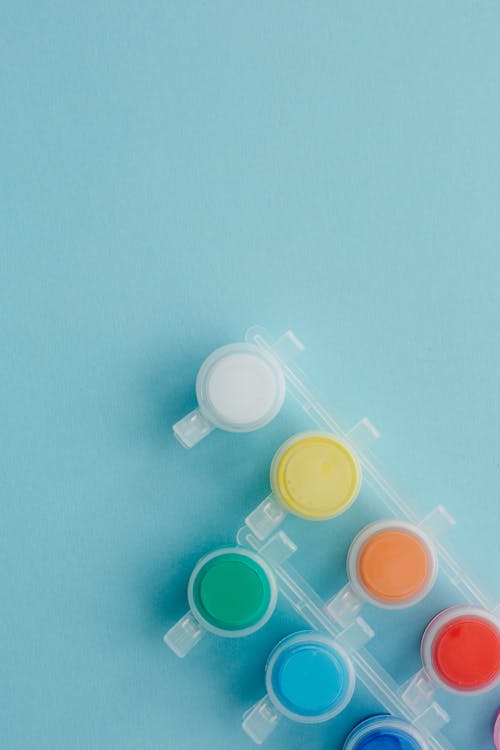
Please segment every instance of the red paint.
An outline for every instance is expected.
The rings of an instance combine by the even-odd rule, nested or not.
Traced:
[[[478,616],[461,615],[445,624],[436,634],[432,649],[432,660],[434,668],[441,679],[453,689],[467,691],[485,688],[495,681],[500,674],[500,632],[493,622]]]

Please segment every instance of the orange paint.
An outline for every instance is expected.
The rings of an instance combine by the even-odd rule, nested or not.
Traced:
[[[408,530],[388,528],[375,533],[363,544],[358,557],[358,572],[359,582],[370,596],[383,603],[401,604],[417,596],[426,586],[432,571],[432,560],[428,549],[422,539]]]

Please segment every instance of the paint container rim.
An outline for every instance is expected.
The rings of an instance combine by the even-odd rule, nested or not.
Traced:
[[[196,394],[200,411],[207,421],[220,429],[231,432],[250,432],[261,428],[273,420],[281,410],[286,394],[286,383],[282,369],[277,359],[270,353],[250,343],[241,342],[225,345],[214,350],[203,362],[198,372],[196,380]],[[275,387],[275,395],[273,404],[266,413],[251,421],[241,423],[233,422],[220,413],[212,403],[208,393],[208,385],[211,373],[219,362],[229,356],[239,354],[247,354],[253,356],[266,364],[273,375]]]
[[[307,430],[295,434],[282,443],[274,455],[270,467],[270,482],[273,495],[284,509],[289,513],[305,520],[316,522],[326,521],[341,515],[351,508],[358,497],[362,483],[362,469],[359,461],[352,448],[348,445],[335,434],[324,430]],[[325,516],[315,517],[299,511],[288,503],[283,496],[279,487],[278,476],[280,464],[287,451],[294,445],[309,438],[325,438],[339,446],[347,454],[354,464],[356,473],[356,485],[348,501],[339,509]]]
[[[219,548],[203,556],[196,564],[189,578],[187,596],[190,609],[194,616],[203,626],[208,631],[219,636],[229,638],[238,638],[248,636],[261,629],[270,619],[276,608],[278,596],[278,588],[274,573],[266,561],[256,553],[237,546]],[[269,602],[264,612],[258,620],[250,626],[238,629],[227,629],[216,626],[207,619],[199,607],[194,592],[195,585],[201,571],[215,558],[233,555],[249,558],[261,568],[269,584]]]
[[[414,741],[420,746],[420,750],[428,750],[428,744],[424,738],[413,725],[406,720],[401,718],[389,715],[375,715],[364,720],[353,728],[344,743],[342,750],[356,750],[358,743],[368,735],[373,730],[388,728],[403,731]]]
[[[348,551],[346,564],[348,577],[352,588],[359,598],[382,609],[396,610],[409,608],[424,599],[431,591],[436,581],[439,570],[439,557],[435,546],[429,535],[415,523],[397,518],[383,519],[369,524],[359,531],[353,540]],[[358,559],[365,543],[373,536],[385,530],[397,530],[400,529],[409,532],[422,542],[428,553],[430,572],[428,579],[420,591],[403,601],[395,602],[384,601],[376,597],[367,590],[360,581],[358,571]]]
[[[270,653],[265,667],[266,673],[265,679],[267,692],[271,701],[283,715],[292,720],[300,723],[309,724],[323,723],[338,715],[347,707],[351,700],[355,689],[356,681],[356,674],[354,666],[349,656],[343,648],[336,643],[334,639],[321,633],[306,630],[293,633],[279,641]],[[340,660],[345,668],[346,682],[344,693],[341,700],[332,708],[319,715],[307,715],[296,713],[283,704],[273,685],[273,670],[283,652],[292,647],[300,645],[301,643],[315,645],[326,646],[329,650],[333,650]]]
[[[500,634],[500,622],[494,614],[485,609],[471,605],[456,605],[443,610],[435,615],[427,626],[422,637],[421,646],[421,657],[424,669],[434,683],[448,692],[458,695],[479,695],[490,691],[500,684],[500,668],[495,679],[483,687],[470,689],[453,687],[441,677],[434,665],[433,648],[435,639],[444,627],[455,620],[465,617],[469,617],[487,621],[496,627]]]

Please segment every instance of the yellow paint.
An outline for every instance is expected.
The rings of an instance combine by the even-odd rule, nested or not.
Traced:
[[[355,459],[345,446],[333,438],[322,434],[298,436],[283,446],[277,454],[273,462],[272,479],[273,490],[290,511],[305,518],[319,520],[333,517],[345,511],[356,497],[360,482],[360,471]]]

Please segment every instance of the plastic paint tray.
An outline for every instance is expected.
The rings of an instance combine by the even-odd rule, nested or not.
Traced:
[[[261,428],[279,413],[286,393],[295,400],[295,410],[286,410],[290,437],[270,462],[272,493],[253,508],[237,535],[238,546],[256,554],[277,584],[277,588],[304,620],[304,625],[336,643],[352,664],[357,677],[387,713],[410,722],[432,750],[460,750],[463,745],[479,747],[478,734],[491,737],[491,722],[498,704],[498,692],[477,690],[483,684],[490,688],[488,668],[499,655],[497,604],[479,587],[441,540],[454,521],[443,505],[421,518],[413,504],[406,501],[371,455],[370,447],[380,434],[367,418],[349,429],[342,427],[322,398],[318,397],[292,361],[304,348],[291,331],[274,340],[265,329],[253,327],[246,332],[246,344],[226,346],[207,359],[209,366],[220,361],[220,352],[231,354],[231,363],[219,368],[225,378],[230,365],[239,365],[245,358],[261,352],[265,366],[262,371],[251,362],[260,390],[244,409],[238,409],[226,380],[222,385],[229,395],[219,410],[223,411],[227,402],[240,421],[236,424],[213,417],[203,400],[211,388],[196,383],[200,406],[173,428],[184,447],[191,447],[215,427],[236,432]],[[321,501],[311,509],[295,502],[304,498],[314,477],[315,465],[325,466],[331,459],[344,479],[334,512],[324,511]],[[244,715],[243,728],[258,743],[263,742],[286,712],[270,691]],[[198,641],[205,629],[192,610],[166,634],[165,641],[182,656]],[[402,675],[396,658],[392,660],[378,648],[390,632],[396,652],[420,642],[425,663],[412,674]],[[449,644],[459,633],[466,651],[478,636],[491,648],[478,651],[485,664],[459,664]],[[336,570],[320,571],[310,564],[312,550],[322,542],[338,548]],[[407,558],[397,566],[398,576],[388,578],[381,562],[404,546]],[[347,512],[325,525],[304,520],[328,518]],[[281,465],[287,465],[288,486],[284,489]],[[295,531],[286,533],[288,515],[302,517],[289,523]],[[211,387],[220,403],[220,381]],[[310,455],[301,449],[310,434]],[[407,612],[411,612],[411,643],[409,637]],[[311,432],[303,434],[304,416]],[[348,466],[348,456],[354,457],[355,467]],[[466,691],[472,687],[478,693],[470,697]],[[438,619],[433,616],[454,606]],[[295,497],[286,496],[291,486]],[[323,434],[331,443],[324,445]]]

